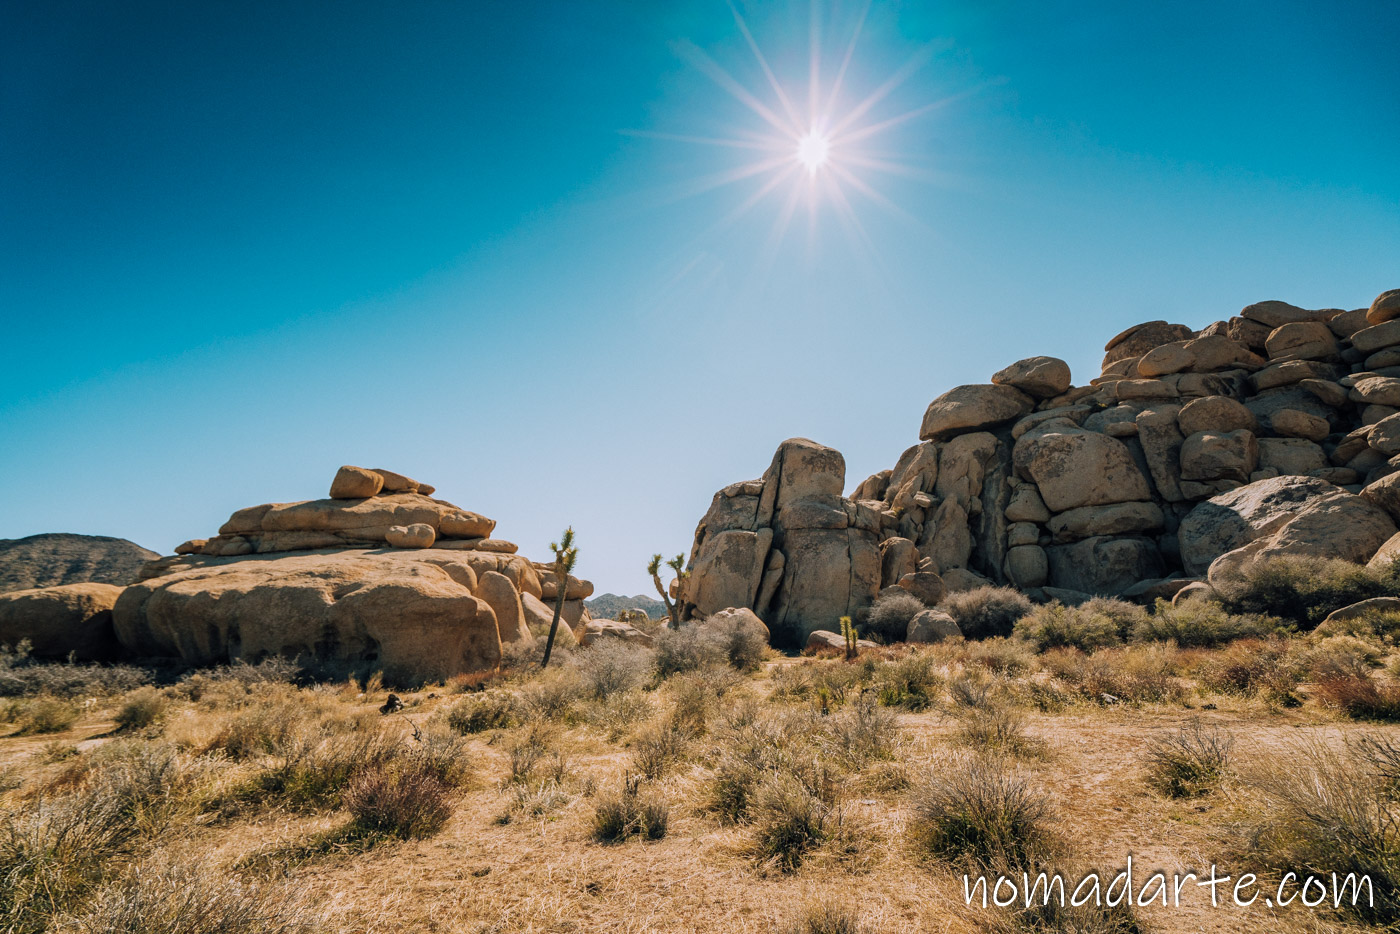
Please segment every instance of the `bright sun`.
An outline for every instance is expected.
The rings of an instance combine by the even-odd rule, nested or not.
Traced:
[[[827,162],[830,146],[829,140],[814,129],[799,139],[796,151],[796,159],[813,175]]]

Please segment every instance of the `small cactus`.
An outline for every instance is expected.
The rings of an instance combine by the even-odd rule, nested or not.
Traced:
[[[847,660],[856,659],[858,652],[858,633],[850,616],[842,616],[840,619],[841,633],[845,641],[845,656]]]

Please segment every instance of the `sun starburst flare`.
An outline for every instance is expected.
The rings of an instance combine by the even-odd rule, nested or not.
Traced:
[[[880,176],[922,177],[926,175],[901,153],[873,148],[897,129],[949,102],[951,98],[889,113],[896,92],[932,58],[934,45],[927,45],[862,97],[849,93],[854,80],[852,66],[871,9],[867,1],[839,55],[829,61],[824,58],[818,2],[812,1],[806,81],[785,82],[764,54],[742,14],[730,3],[735,23],[763,77],[751,88],[697,46],[684,42],[679,47],[681,54],[749,112],[753,125],[733,128],[729,135],[712,136],[648,133],[652,137],[750,152],[754,157],[709,177],[696,180],[687,193],[695,194],[745,182],[755,187],[717,226],[728,226],[763,202],[779,201],[769,245],[774,248],[784,238],[794,216],[805,205],[811,230],[820,207],[829,207],[852,238],[867,246],[871,242],[857,214],[856,203],[868,202],[907,219],[908,215],[880,190]],[[792,90],[805,84],[805,100]]]

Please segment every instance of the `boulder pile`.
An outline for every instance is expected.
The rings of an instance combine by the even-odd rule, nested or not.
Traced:
[[[118,651],[137,657],[175,657],[196,666],[280,655],[312,664],[382,671],[392,681],[420,681],[494,669],[500,662],[503,643],[530,642],[550,622],[557,585],[550,566],[521,557],[515,544],[491,537],[496,522],[430,495],[434,488],[387,470],[345,466],[337,472],[327,499],[255,506],[236,511],[213,538],[184,542],[174,555],[147,562],[136,584],[102,591],[100,602],[88,594],[49,593],[59,587],[11,594],[0,610],[0,638],[10,643],[28,637],[42,654],[62,656],[77,648],[84,657],[110,657]],[[560,637],[567,646],[589,621],[583,601],[594,591],[590,582],[568,577]],[[66,606],[73,611],[61,626],[52,617]]]
[[[985,384],[954,387],[928,404],[916,444],[844,497],[844,460],[839,452],[802,438],[783,442],[764,477],[721,489],[697,528],[683,598],[685,613],[699,617],[728,606],[752,608],[784,641],[801,645],[812,631],[835,629],[838,618],[868,606],[885,587],[900,586],[932,605],[947,591],[988,584],[1013,585],[1037,599],[1077,600],[1095,594],[1141,598],[1168,597],[1194,580],[1235,572],[1264,556],[1318,554],[1365,562],[1400,550],[1400,290],[1391,290],[1365,309],[1304,309],[1278,301],[1259,302],[1199,330],[1160,320],[1137,325],[1107,341],[1101,372],[1085,386],[1073,387],[1067,363],[1048,356],[1013,362]]]

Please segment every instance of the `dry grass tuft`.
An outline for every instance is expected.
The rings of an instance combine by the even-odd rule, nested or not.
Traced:
[[[1229,763],[1234,738],[1216,729],[1205,727],[1197,717],[1174,733],[1157,737],[1150,741],[1144,754],[1148,769],[1148,783],[1168,797],[1192,797],[1206,794],[1218,787]]]
[[[1001,865],[1018,870],[1028,868],[1043,860],[1054,849],[1051,831],[1052,807],[1049,797],[1024,774],[1014,771],[1000,759],[975,756],[957,760],[945,768],[931,769],[923,781],[916,784],[909,800],[913,811],[909,834],[920,849],[939,858],[987,869]]]

